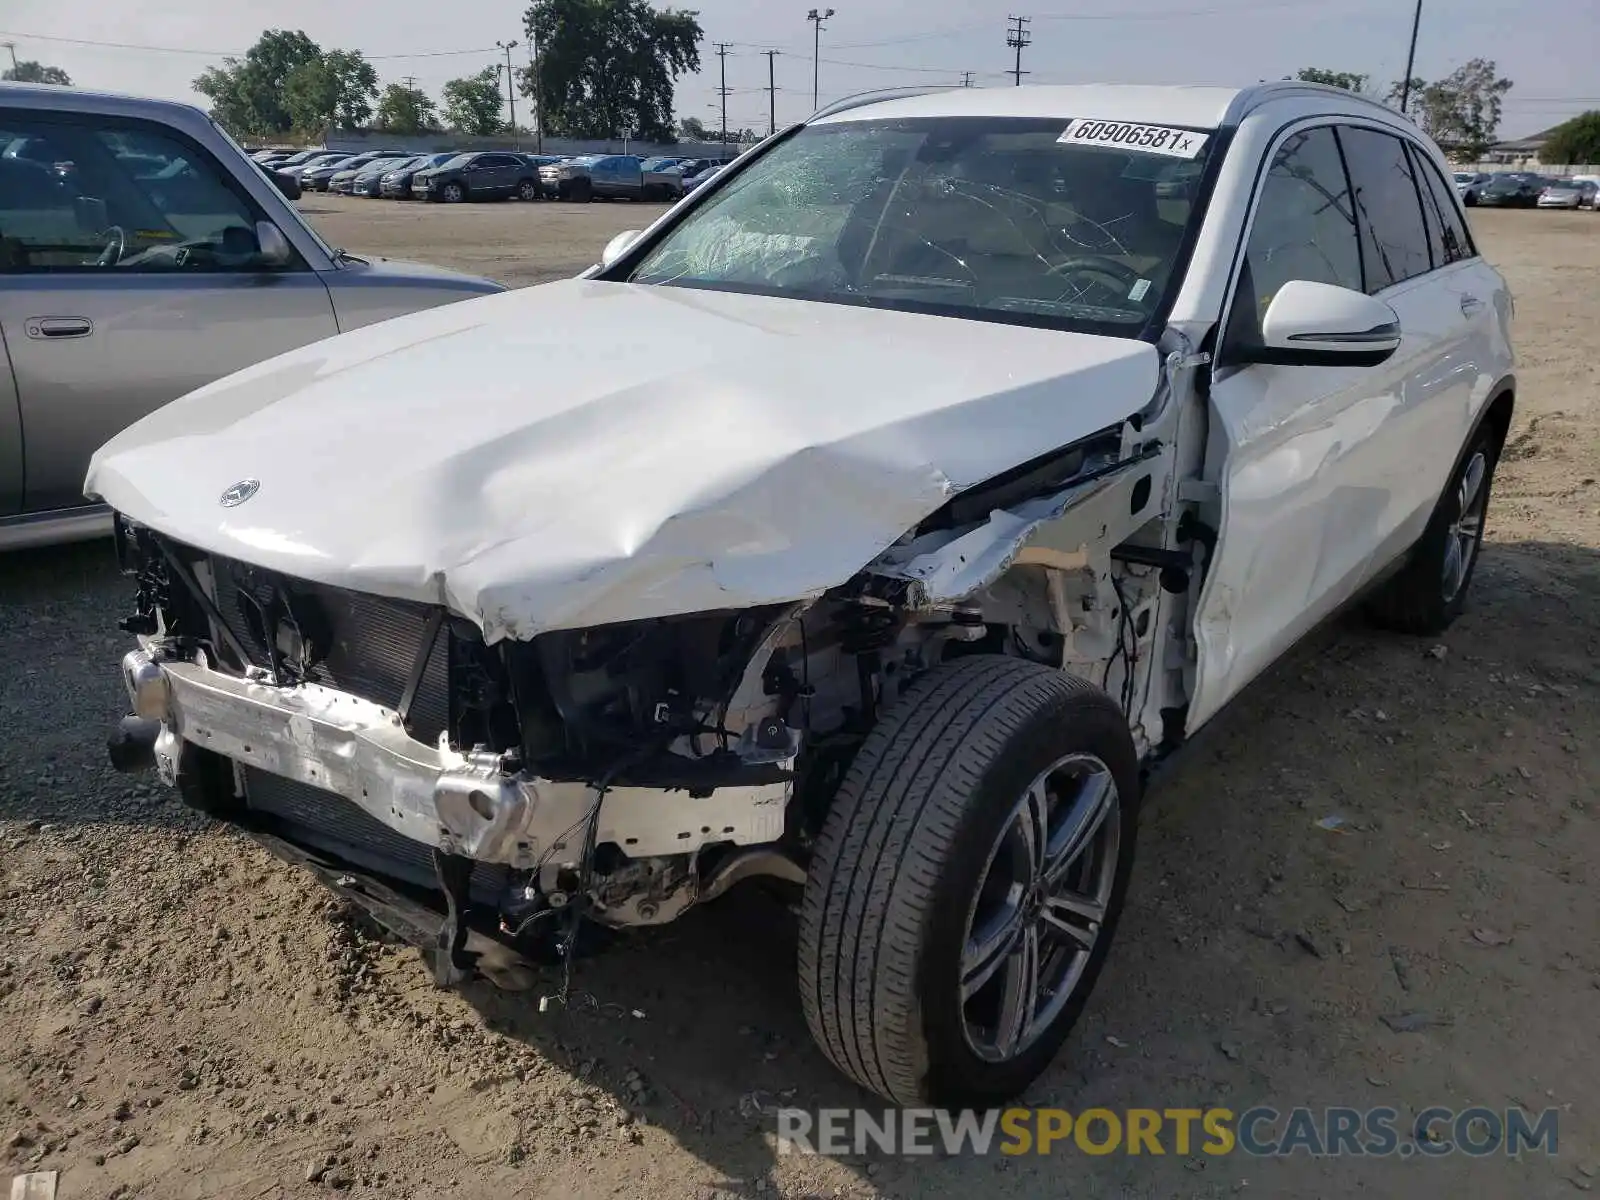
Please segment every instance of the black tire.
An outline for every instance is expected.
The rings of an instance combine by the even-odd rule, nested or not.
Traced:
[[[582,203],[590,203],[593,198],[592,184],[586,179],[576,179],[570,184],[568,195],[573,202]]]
[[[1383,585],[1367,604],[1367,615],[1376,626],[1396,632],[1420,636],[1436,636],[1448,628],[1461,613],[1480,554],[1485,520],[1502,440],[1499,428],[1487,423],[1475,435],[1455,470],[1406,566]],[[1453,547],[1465,560],[1461,571],[1446,573]],[[1471,478],[1481,468],[1476,489],[1470,486]],[[1469,511],[1462,513],[1464,501]]]
[[[525,202],[537,201],[540,197],[540,186],[537,181],[525,179],[517,184],[517,195],[519,199]]]
[[[465,186],[452,180],[443,185],[438,191],[441,200],[446,203],[462,203],[469,197]]]
[[[1132,867],[1139,798],[1138,762],[1125,717],[1108,694],[1083,681],[1027,660],[985,655],[962,658],[928,671],[882,718],[863,743],[826,817],[810,867],[800,922],[799,980],[803,1009],[815,1039],[835,1065],[859,1084],[898,1104],[989,1107],[1017,1096],[1049,1065],[1087,1001],[1110,946]],[[982,989],[961,1000],[963,955],[995,864],[1032,783],[1067,754],[1095,764],[1094,778],[1115,784],[1093,840],[1103,908],[1091,948],[1071,952],[1075,983],[1054,993],[1067,999],[1014,1056],[999,1061],[981,1057],[966,1018],[967,1006],[985,998]],[[1042,929],[1042,908],[1016,901],[1017,925]],[[1011,967],[1015,949],[988,959]]]

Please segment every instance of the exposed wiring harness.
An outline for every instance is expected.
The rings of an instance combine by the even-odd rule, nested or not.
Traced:
[[[1139,660],[1137,638],[1133,633],[1127,601],[1120,580],[1112,573],[1110,579],[1118,600],[1118,622],[1116,646],[1107,661],[1101,687],[1108,691],[1111,672],[1120,654],[1124,663],[1124,674],[1121,683],[1121,708],[1130,719],[1135,690],[1136,668]]]

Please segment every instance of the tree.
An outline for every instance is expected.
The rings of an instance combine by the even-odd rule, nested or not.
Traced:
[[[45,66],[36,61],[22,60],[0,75],[0,79],[8,81],[65,86],[71,86],[71,79],[63,69],[53,66]]]
[[[485,136],[498,133],[507,126],[501,114],[502,100],[498,67],[490,66],[471,76],[450,80],[442,89],[444,117],[450,127],[464,134]]]
[[[372,116],[372,102],[377,96],[377,73],[359,52],[333,50],[292,70],[285,84],[285,104],[294,127],[303,130],[320,130],[332,124],[346,129],[364,126]]]
[[[537,74],[531,67],[519,70],[520,92],[531,97],[537,82],[542,123],[547,131],[572,137],[607,138],[629,135],[647,141],[670,143],[676,140],[673,106],[675,79],[699,69],[702,29],[694,12],[674,9],[656,10],[645,0],[535,0],[525,13],[525,31],[541,51]]]
[[[377,108],[375,126],[381,131],[399,134],[415,134],[425,132],[437,126],[438,119],[433,101],[422,90],[391,83],[385,90]]]
[[[1539,157],[1544,161],[1554,163],[1574,163],[1583,164],[1600,162],[1600,110],[1590,110],[1561,124],[1551,131]]]
[[[211,115],[234,134],[265,135],[287,133],[294,124],[288,105],[287,87],[290,76],[303,66],[322,60],[322,50],[303,31],[267,30],[242,58],[225,58],[223,66],[207,68],[192,86],[212,101]],[[309,90],[309,83],[302,79],[302,89]]]
[[[1313,67],[1301,69],[1294,78],[1300,81],[1326,85],[1361,94],[1366,92],[1370,76],[1365,74],[1332,70]]]
[[[1497,75],[1494,60],[1472,59],[1443,80],[1423,86],[1419,95],[1412,86],[1420,122],[1432,137],[1462,154],[1467,160],[1478,160],[1493,145],[1502,114],[1504,96],[1513,86],[1512,81]]]
[[[375,70],[359,51],[331,50],[323,56],[324,69],[337,81],[337,98],[333,113],[333,120],[339,127],[354,129],[366,125],[372,117],[373,103],[378,94],[378,78]]]
[[[694,117],[680,119],[678,132],[679,140],[704,142],[712,139],[715,135],[710,132],[699,118]]]

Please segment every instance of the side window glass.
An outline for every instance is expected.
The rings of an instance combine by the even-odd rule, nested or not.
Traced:
[[[1348,182],[1332,128],[1319,127],[1292,134],[1280,145],[1263,180],[1244,255],[1227,340],[1236,345],[1259,339],[1261,320],[1278,290],[1290,280],[1309,280],[1362,291],[1361,255]]]
[[[0,130],[0,140],[9,141],[0,152],[0,271],[226,272],[267,270],[256,236],[254,208],[210,156],[172,134],[147,126],[103,125],[91,117],[67,121],[39,121],[30,128]],[[32,152],[25,157],[12,154],[19,146]]]
[[[1443,266],[1474,256],[1476,252],[1454,196],[1435,167],[1423,154],[1412,147],[1410,151],[1423,196],[1429,236],[1433,243],[1435,265]]]
[[[1362,241],[1367,291],[1372,294],[1431,270],[1432,262],[1417,182],[1402,141],[1394,136],[1360,128],[1344,127],[1338,132],[1353,186]]]

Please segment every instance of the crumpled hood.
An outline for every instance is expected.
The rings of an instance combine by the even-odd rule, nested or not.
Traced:
[[[1149,402],[1159,379],[1156,349],[1142,342],[813,302],[687,289],[572,280],[443,306],[335,337],[248,368],[166,406],[109,441],[92,459],[85,492],[158,531],[210,552],[338,587],[446,605],[477,622],[491,641],[554,629],[810,598],[845,581],[956,492],[1123,419]],[[222,492],[245,479],[260,481],[255,495],[233,508],[221,506]]]

